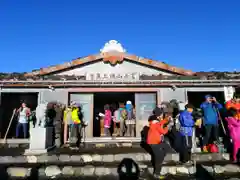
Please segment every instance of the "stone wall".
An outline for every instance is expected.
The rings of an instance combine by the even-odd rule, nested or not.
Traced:
[[[2,171],[6,171],[9,176],[14,177],[26,177],[32,175],[34,172],[39,177],[52,177],[58,176],[63,177],[67,177],[108,176],[115,177],[119,175],[118,169],[120,164],[127,159],[136,164],[136,167],[132,166],[131,172],[140,172],[141,175],[152,174],[153,170],[151,163],[151,158],[149,154],[145,153],[127,153],[122,154],[93,154],[71,155],[66,154],[56,155],[41,155],[37,156],[33,155],[23,156],[0,156],[0,166],[3,167]],[[240,167],[229,163],[229,155],[217,153],[215,154],[192,154],[192,163],[184,164],[179,164],[179,154],[168,154],[165,159],[161,173],[162,175],[183,176],[195,176],[198,171],[202,169],[213,175],[220,175],[225,173],[233,175],[239,173],[240,173]],[[127,165],[121,165],[122,172],[126,171]]]

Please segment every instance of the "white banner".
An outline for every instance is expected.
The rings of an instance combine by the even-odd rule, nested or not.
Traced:
[[[235,88],[231,86],[229,87],[224,87],[224,91],[225,101],[228,101],[232,99],[234,95],[235,89]]]

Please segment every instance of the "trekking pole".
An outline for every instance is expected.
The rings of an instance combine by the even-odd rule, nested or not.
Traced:
[[[217,111],[218,117],[220,121],[224,134],[227,135],[226,130],[224,126],[222,118],[218,109],[216,109]]]
[[[14,109],[9,123],[7,130],[4,137],[3,142],[6,143],[6,139],[10,128],[14,117],[16,112],[16,109]]]

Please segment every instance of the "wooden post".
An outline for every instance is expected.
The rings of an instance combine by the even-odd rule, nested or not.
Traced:
[[[6,143],[6,139],[10,128],[14,117],[16,112],[16,109],[14,109],[12,115],[12,116],[9,123],[7,130],[5,134],[4,138],[3,142],[4,140],[4,143]]]

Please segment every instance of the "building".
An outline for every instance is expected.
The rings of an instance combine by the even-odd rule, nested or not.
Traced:
[[[6,119],[10,119],[13,109],[19,106],[20,100],[26,100],[33,109],[41,102],[57,101],[68,105],[70,101],[75,101],[81,103],[85,121],[89,122],[86,131],[87,138],[95,137],[99,136],[99,122],[94,118],[104,104],[114,102],[125,102],[130,99],[135,105],[136,109],[136,136],[139,137],[141,129],[148,123],[147,120],[152,111],[155,106],[163,101],[168,101],[174,99],[184,102],[189,101],[198,106],[206,93],[211,93],[223,102],[227,94],[232,94],[232,90],[240,84],[239,73],[225,74],[228,78],[220,78],[215,76],[211,78],[205,73],[197,73],[150,59],[128,54],[121,44],[114,40],[111,40],[101,49],[99,54],[76,59],[70,62],[37,70],[23,75],[19,74],[2,76],[1,81],[1,121],[2,137],[9,123]],[[13,136],[14,132],[14,123],[10,132],[8,136]],[[228,87],[234,87],[231,91]]]

